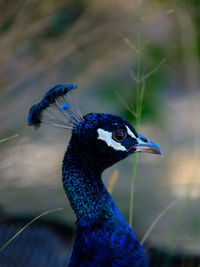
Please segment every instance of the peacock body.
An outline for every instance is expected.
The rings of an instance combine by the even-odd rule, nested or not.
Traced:
[[[45,122],[63,128],[70,128],[73,132],[66,152],[64,157],[62,171],[62,180],[64,189],[77,218],[76,224],[77,228],[76,236],[70,261],[68,267],[79,266],[147,266],[147,262],[142,248],[138,240],[121,213],[102,181],[102,173],[106,168],[136,152],[147,152],[160,154],[161,152],[158,146],[141,135],[137,133],[133,126],[124,119],[116,115],[99,113],[92,113],[82,116],[78,109],[74,107],[72,101],[69,101],[68,95],[77,87],[72,85],[58,85],[47,92],[41,102],[33,106],[30,110],[28,119],[28,123],[38,128],[42,122]]]

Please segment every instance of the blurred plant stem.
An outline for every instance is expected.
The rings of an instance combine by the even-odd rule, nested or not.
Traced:
[[[0,143],[2,143],[7,141],[16,137],[18,137],[18,134],[15,134],[15,135],[2,139],[0,139]]]
[[[172,201],[166,208],[162,210],[154,220],[146,232],[141,241],[142,246],[147,239],[151,233],[152,231],[160,220],[163,218],[166,213],[170,210],[177,204],[179,200],[174,200],[176,201]]]
[[[138,31],[137,36],[136,57],[136,77],[132,71],[131,72],[131,76],[135,82],[136,84],[136,105],[135,110],[136,108],[135,115],[135,127],[137,132],[141,131],[140,130],[142,107],[143,97],[145,88],[144,84],[144,80],[142,80],[142,76],[141,71],[142,73],[141,66],[141,46],[142,48],[141,39],[141,1],[137,1],[138,11]],[[131,183],[130,196],[129,220],[129,222],[130,227],[132,227],[133,223],[133,214],[134,194],[134,187],[136,174],[137,164],[138,154],[135,154],[133,162],[133,167]]]
[[[34,222],[41,218],[42,217],[46,215],[54,212],[63,210],[63,208],[57,208],[55,209],[49,210],[37,216],[32,220],[29,222],[23,227],[14,235],[1,247],[0,248],[0,252],[2,252],[16,237],[20,234],[28,227]]]
[[[112,174],[108,182],[107,189],[110,194],[112,194],[114,187],[119,177],[119,171],[117,170],[115,170]]]
[[[165,58],[160,61],[153,69],[146,73],[145,74],[142,65],[142,58],[143,54],[142,53],[144,49],[146,43],[147,42],[142,40],[142,23],[143,19],[142,14],[142,2],[139,0],[137,2],[138,16],[137,37],[137,41],[136,46],[132,45],[128,40],[128,43],[126,38],[126,42],[129,46],[130,47],[134,49],[136,53],[136,70],[135,74],[131,69],[130,73],[133,80],[136,85],[136,98],[135,111],[133,110],[129,107],[129,111],[134,115],[135,119],[135,128],[138,133],[140,132],[140,127],[143,107],[143,103],[144,95],[146,88],[146,79],[147,79],[151,76],[164,64],[165,60]],[[133,225],[133,217],[134,195],[134,187],[136,175],[137,164],[138,156],[137,152],[134,156],[133,163],[133,167],[131,183],[130,195],[129,218],[129,224],[131,228]]]

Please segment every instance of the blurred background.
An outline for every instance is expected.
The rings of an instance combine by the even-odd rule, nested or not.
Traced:
[[[141,39],[140,63],[142,74],[146,75],[145,91],[142,116],[141,133],[159,145],[164,153],[163,158],[153,155],[143,154],[139,156],[134,193],[133,223],[136,234],[140,240],[158,215],[171,203],[177,200],[176,204],[166,213],[153,230],[145,243],[145,249],[147,253],[153,249],[161,251],[150,257],[152,265],[156,267],[163,252],[181,258],[182,265],[168,260],[165,266],[197,266],[200,262],[200,185],[200,96],[199,88],[200,66],[200,2],[193,0],[187,1],[131,0],[123,1],[117,0],[97,1],[85,0],[49,1],[28,0],[10,1],[0,0],[0,139],[18,134],[15,138],[0,143],[0,222],[13,218],[31,218],[50,209],[63,207],[63,211],[56,212],[43,218],[44,223],[50,222],[64,226],[72,233],[75,219],[64,192],[61,181],[61,169],[63,156],[68,144],[70,132],[44,125],[37,131],[27,126],[27,116],[30,107],[39,101],[46,91],[58,83],[74,83],[80,85],[75,95],[83,114],[94,112],[114,113],[122,116],[134,124],[135,118],[127,108],[127,105],[134,110],[137,85],[130,73],[137,71],[137,46],[138,34]],[[106,185],[115,170],[119,171],[119,178],[114,186],[112,194],[124,216],[128,221],[131,176],[134,157],[130,157],[105,171],[104,180]]]

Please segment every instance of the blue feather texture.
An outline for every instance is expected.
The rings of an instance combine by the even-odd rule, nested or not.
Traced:
[[[102,142],[97,142],[96,129],[100,127],[107,129],[114,127],[123,127],[124,124],[128,125],[132,131],[136,130],[123,118],[111,114],[95,113],[84,115],[84,121],[79,123],[74,127],[72,136],[66,153],[63,162],[63,185],[71,206],[77,217],[77,232],[69,267],[82,266],[84,267],[89,266],[132,266],[139,267],[147,265],[143,250],[137,238],[119,210],[116,204],[104,185],[102,179],[102,172],[108,167],[128,156],[133,151],[115,153],[114,149],[110,149]],[[130,146],[131,140],[126,140],[125,146]]]

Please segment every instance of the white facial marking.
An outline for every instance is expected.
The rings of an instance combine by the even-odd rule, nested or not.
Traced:
[[[137,139],[137,138],[134,133],[130,130],[130,128],[126,125],[128,136],[129,134],[132,138]]]
[[[100,128],[97,130],[98,134],[98,138],[96,139],[99,139],[105,142],[106,142],[107,145],[115,149],[116,150],[122,151],[126,151],[127,149],[119,143],[113,140],[112,137],[112,133],[108,131],[103,130],[103,129]]]

